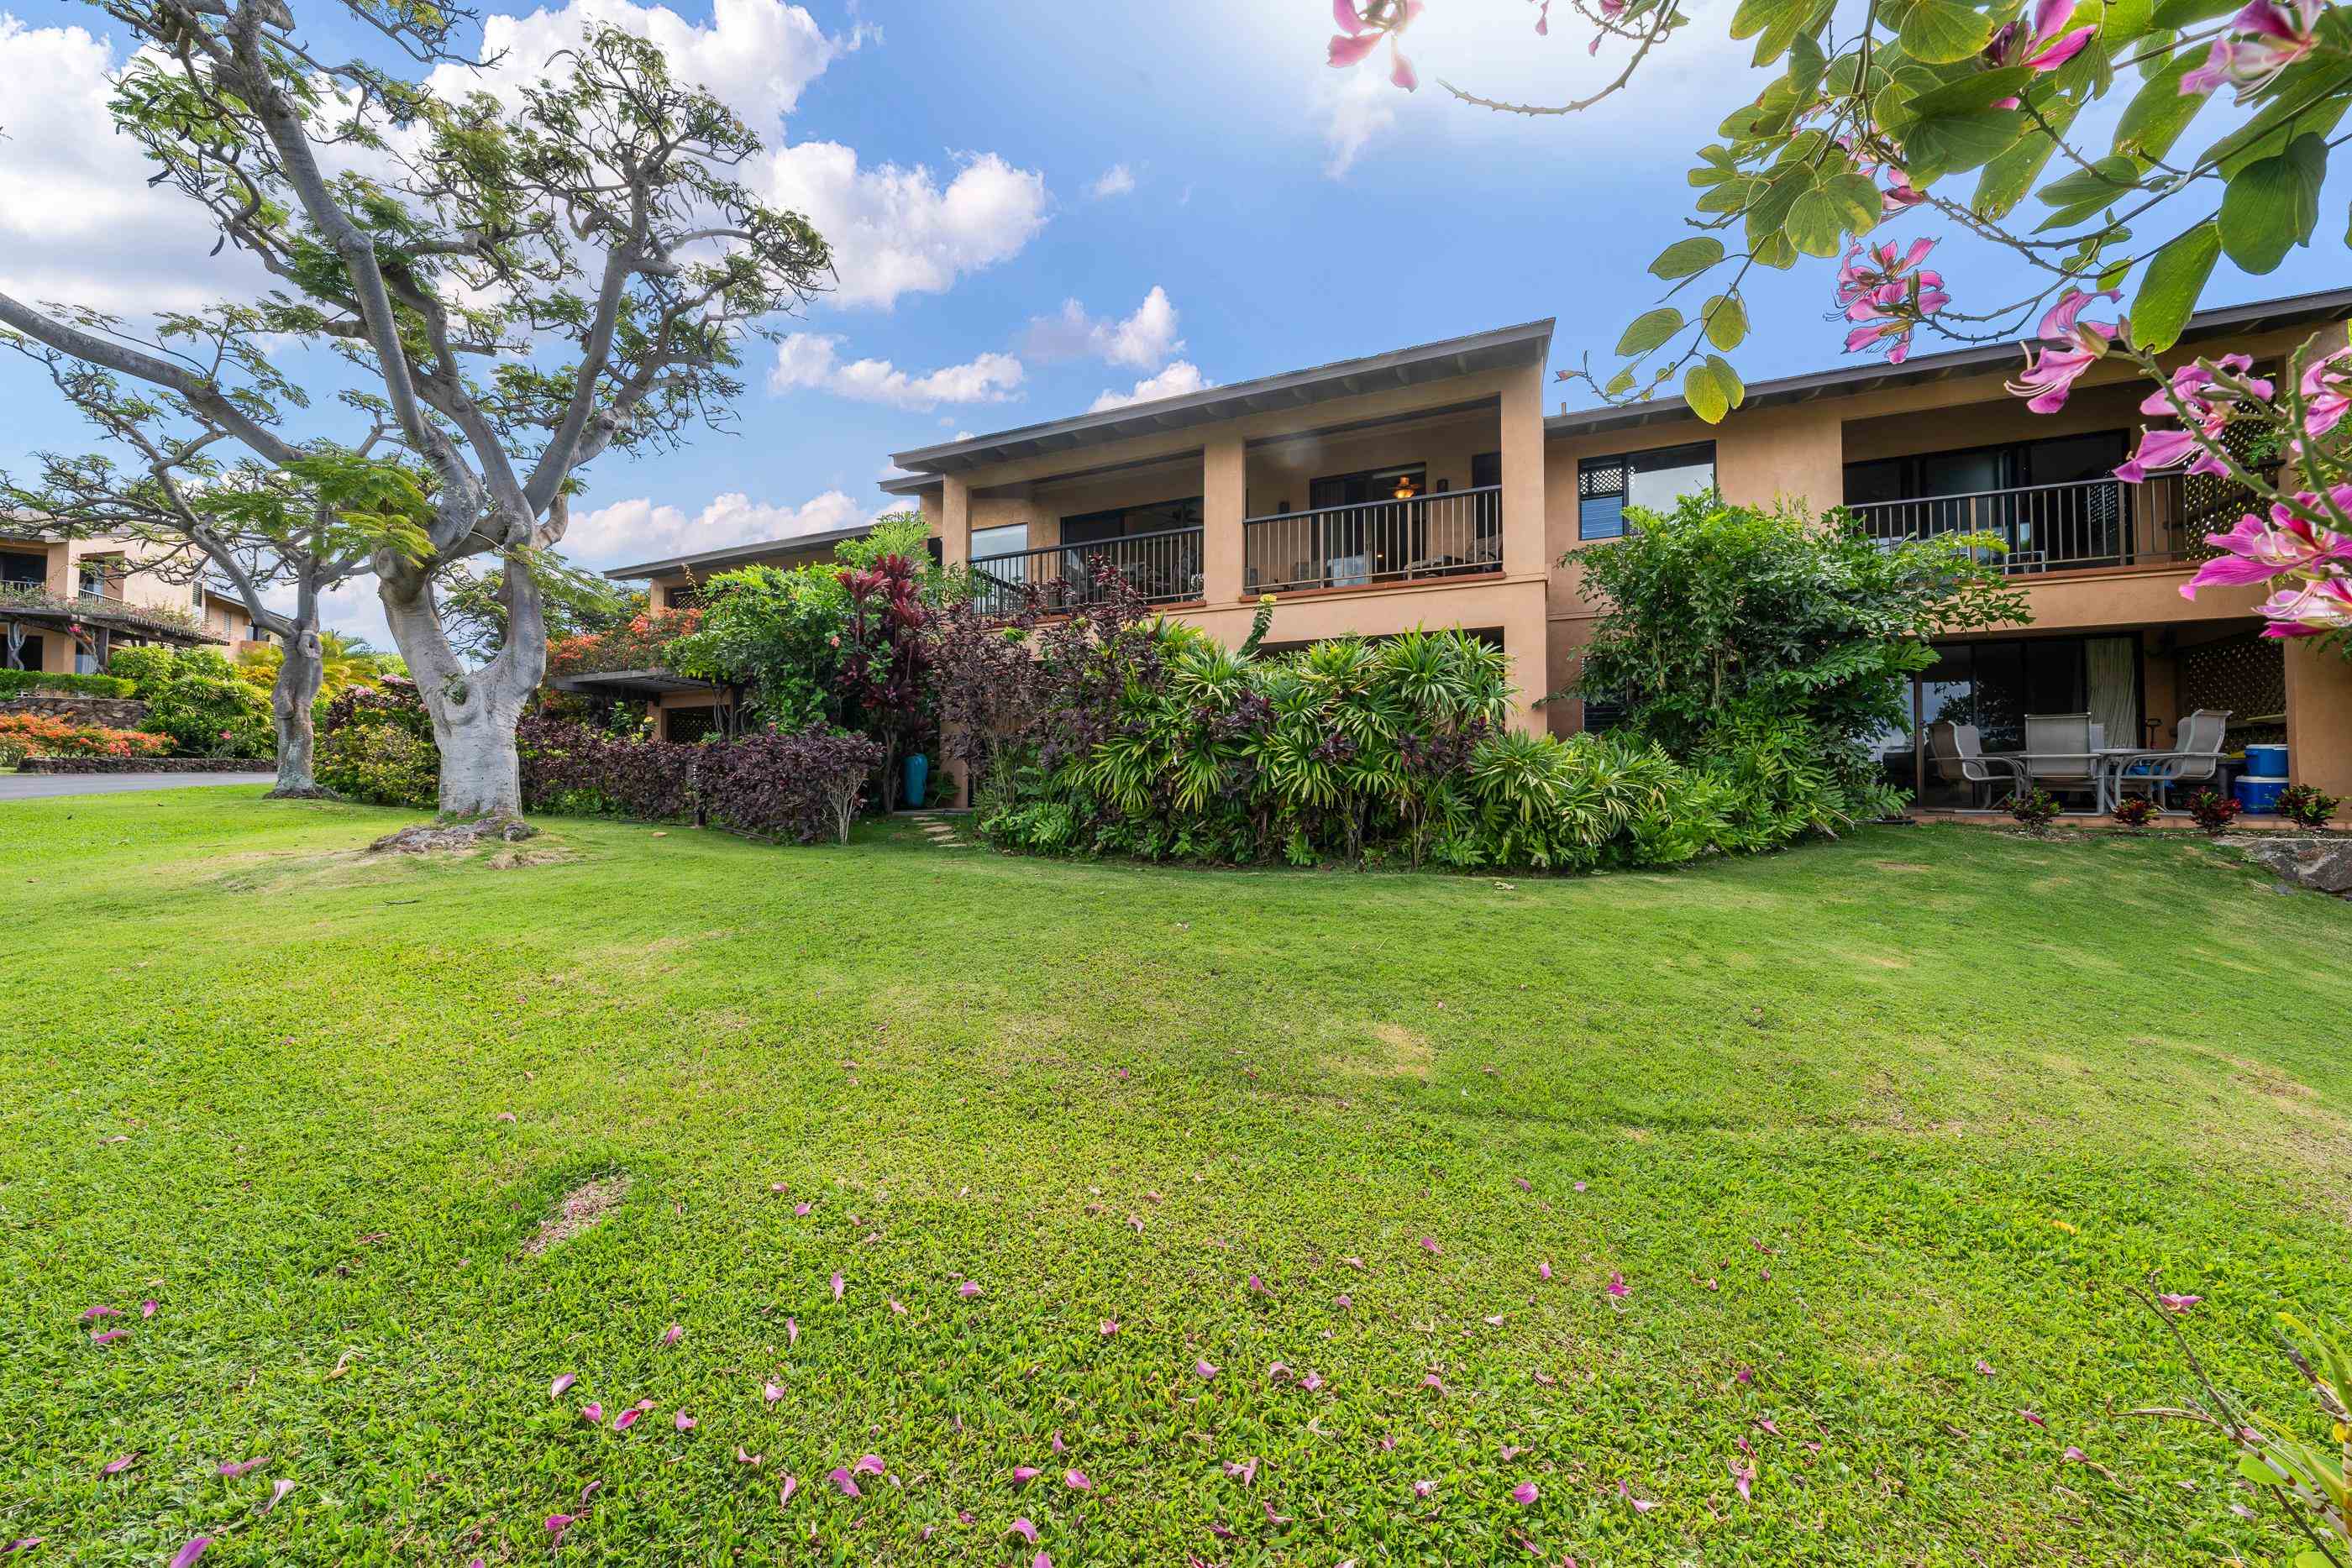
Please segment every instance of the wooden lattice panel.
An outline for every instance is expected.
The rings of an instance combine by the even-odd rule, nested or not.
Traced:
[[[2285,684],[2283,644],[2251,633],[2184,650],[2177,657],[2179,703],[2184,714],[2202,707],[2231,712],[2229,744],[2284,740],[2284,725],[2277,718],[2285,708]]]

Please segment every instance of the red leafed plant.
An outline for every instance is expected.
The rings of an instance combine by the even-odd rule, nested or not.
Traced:
[[[2197,826],[2210,835],[2217,836],[2228,830],[2242,810],[2241,803],[2233,797],[2221,795],[2209,789],[2197,792],[2189,801],[2189,810]]]
[[[935,718],[929,643],[924,632],[930,620],[912,560],[899,553],[882,556],[868,568],[844,568],[838,579],[849,596],[849,616],[844,642],[839,687],[851,711],[844,715],[848,725],[877,737],[884,747],[882,795],[886,810],[896,804],[897,762],[927,741]]]
[[[2161,812],[2154,799],[2145,796],[2126,796],[2118,800],[2112,812],[2113,819],[2124,827],[2136,830],[2145,829],[2152,823]]]

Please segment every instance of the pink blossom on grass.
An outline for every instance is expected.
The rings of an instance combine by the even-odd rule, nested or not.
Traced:
[[[1530,1505],[1538,1500],[1541,1491],[1535,1481],[1526,1481],[1514,1488],[1510,1494],[1514,1500],[1523,1505]]]
[[[2203,1297],[2197,1295],[2158,1294],[2156,1299],[2160,1306],[2168,1312],[2179,1314],[2185,1313],[2200,1302]]]

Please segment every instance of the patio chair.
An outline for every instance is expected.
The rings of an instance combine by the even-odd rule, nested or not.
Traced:
[[[2025,746],[2021,759],[2028,786],[2049,790],[2053,796],[2089,790],[2096,799],[2101,794],[2091,716],[2086,713],[2027,715],[2024,719]]]
[[[2135,752],[2116,758],[2112,791],[2118,800],[2126,791],[2140,788],[2164,806],[2166,793],[2175,785],[2209,782],[2216,778],[2231,710],[2199,709],[2183,718],[2178,727],[2173,749]]]
[[[1929,727],[1929,747],[1938,778],[1946,783],[1966,783],[1971,787],[1970,799],[1978,809],[1990,809],[1995,787],[2005,787],[2013,794],[2021,789],[2016,764],[2006,759],[1984,755],[1978,727],[1944,719]]]

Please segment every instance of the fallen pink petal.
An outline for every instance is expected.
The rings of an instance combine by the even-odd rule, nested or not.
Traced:
[[[1533,1481],[1523,1482],[1513,1490],[1510,1494],[1514,1500],[1523,1505],[1532,1504],[1538,1500],[1541,1493],[1537,1483]]]
[[[677,1431],[686,1432],[694,1429],[698,1423],[681,1409],[674,1417],[674,1426]]]
[[[1538,1278],[1549,1282],[1553,1277],[1552,1268],[1547,1260],[1539,1262],[1538,1270]]]
[[[780,1507],[788,1506],[799,1485],[796,1477],[787,1472],[782,1479],[779,1499]]]
[[[556,1377],[551,1383],[549,1389],[549,1398],[552,1401],[561,1397],[577,1380],[576,1375],[568,1373]]]
[[[584,1511],[593,1496],[603,1489],[604,1483],[600,1479],[587,1482],[582,1489],[579,1494],[579,1505]]]
[[[1219,1369],[1204,1359],[1197,1360],[1193,1369],[1196,1375],[1203,1380],[1212,1380],[1217,1376]]]
[[[1612,1297],[1622,1298],[1631,1295],[1631,1288],[1626,1283],[1622,1273],[1612,1272],[1606,1286],[1607,1293]]]
[[[101,1469],[101,1475],[111,1476],[117,1474],[135,1463],[141,1455],[135,1451],[121,1456],[108,1462]]]
[[[681,1324],[673,1322],[664,1332],[660,1337],[660,1343],[665,1345],[673,1345],[680,1341],[686,1333]]]
[[[121,1315],[118,1310],[109,1305],[94,1305],[85,1310],[81,1316],[81,1321],[88,1322],[106,1317]]]
[[[127,1336],[129,1332],[126,1328],[103,1332],[93,1332],[89,1337],[91,1343],[101,1346],[108,1345],[115,1341]]]
[[[298,1484],[290,1479],[280,1479],[274,1483],[271,1497],[260,1506],[257,1511],[263,1514],[270,1512]]]
[[[786,1326],[788,1345],[795,1345],[800,1335],[800,1332],[795,1317],[788,1317]]]
[[[1979,1359],[1975,1364],[1975,1369],[1979,1375],[1987,1377],[1991,1377],[1995,1375],[1995,1370],[1986,1360]]]
[[[737,1464],[757,1469],[762,1464],[763,1456],[749,1454],[742,1446],[739,1445],[734,1449],[734,1458]]]
[[[1645,1513],[1657,1507],[1656,1502],[1634,1497],[1626,1483],[1622,1480],[1618,1483],[1618,1489],[1622,1497],[1631,1504],[1637,1513]]]
[[[763,1399],[765,1403],[772,1404],[782,1399],[786,1392],[783,1386],[773,1382],[765,1382],[763,1385]]]
[[[618,1414],[612,1424],[615,1431],[625,1431],[641,1418],[644,1413],[641,1409],[633,1407]]]
[[[1324,1385],[1324,1380],[1313,1371],[1309,1371],[1299,1380],[1299,1386],[1307,1392],[1313,1393],[1320,1390]]]
[[[160,1302],[152,1299],[142,1301],[140,1304],[140,1314],[142,1319],[151,1319],[160,1309]]]
[[[1009,1527],[1007,1533],[1020,1536],[1033,1545],[1036,1543],[1038,1537],[1036,1528],[1031,1521],[1024,1517],[1015,1519]]]
[[[886,1472],[887,1467],[879,1455],[869,1453],[860,1457],[851,1468],[855,1473],[880,1476]]]
[[[1432,1256],[1441,1255],[1442,1249],[1440,1243],[1433,1237],[1424,1237],[1420,1239],[1419,1245],[1424,1252]]]
[[[970,1299],[982,1294],[982,1287],[975,1281],[967,1280],[958,1288],[957,1294],[965,1299]]]
[[[1066,1486],[1071,1490],[1082,1491],[1092,1491],[1092,1483],[1089,1478],[1082,1471],[1074,1469],[1066,1471],[1064,1479]]]
[[[600,1403],[592,1402],[582,1406],[580,1411],[581,1418],[592,1424],[601,1424],[604,1416],[604,1411]]]
[[[1108,1338],[1117,1335],[1120,1331],[1121,1326],[1116,1320],[1105,1319],[1099,1322],[1098,1331],[1100,1337]]]
[[[1412,1482],[1412,1489],[1414,1496],[1418,1499],[1426,1499],[1433,1495],[1436,1486],[1432,1480],[1421,1479]]]
[[[1011,1474],[1016,1484],[1024,1484],[1042,1473],[1038,1468],[1028,1466],[1017,1466],[1013,1469]]]
[[[575,1516],[561,1513],[557,1513],[548,1517],[544,1522],[544,1527],[550,1537],[551,1547],[560,1548],[563,1534],[572,1523],[576,1522]]]
[[[192,1539],[181,1547],[170,1560],[168,1568],[188,1568],[203,1556],[212,1543],[210,1537],[198,1536]]]
[[[837,1468],[828,1473],[827,1479],[842,1494],[854,1498],[863,1496],[850,1470],[845,1468]]]
[[[2158,1294],[2156,1299],[2159,1305],[2167,1312],[2177,1315],[2185,1313],[2202,1301],[2202,1297],[2198,1295]]]
[[[217,1467],[217,1474],[227,1479],[237,1479],[268,1463],[268,1458],[265,1456],[243,1461],[224,1462]]]
[[[845,1287],[844,1277],[837,1272],[832,1275],[830,1282],[833,1297],[837,1302],[843,1299]]]

